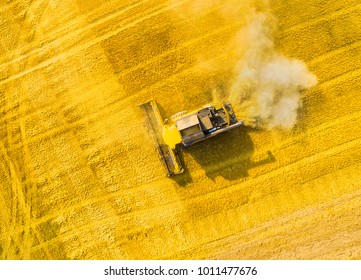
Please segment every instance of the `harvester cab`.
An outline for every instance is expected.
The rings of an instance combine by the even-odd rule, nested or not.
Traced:
[[[151,100],[142,105],[147,115],[149,123],[155,139],[160,156],[166,167],[168,176],[171,176],[182,173],[184,170],[178,155],[177,146],[180,145],[187,147],[195,143],[216,135],[239,126],[243,125],[243,122],[237,120],[230,103],[226,103],[219,107],[212,105],[208,105],[201,108],[190,113],[180,112],[172,116],[171,118],[164,121],[159,111],[156,101]]]

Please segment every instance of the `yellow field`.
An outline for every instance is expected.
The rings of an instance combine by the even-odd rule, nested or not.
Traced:
[[[361,259],[361,110],[361,5],[359,0],[294,0],[290,1],[270,0],[269,6],[259,1],[247,1],[238,8],[235,0],[211,1],[182,0],[174,1],[136,0],[71,0],[57,1],[35,0],[0,1],[0,259]],[[187,171],[178,177],[167,178],[146,125],[146,119],[138,105],[152,98],[156,99],[165,117],[180,111],[194,109],[212,101],[214,89],[230,82],[234,76],[235,62],[243,57],[232,46],[243,42],[237,35],[246,23],[246,15],[253,9],[267,13],[277,27],[273,32],[275,48],[285,56],[303,61],[318,80],[318,85],[302,93],[303,106],[299,113],[297,125],[291,130],[240,128],[192,146],[181,154]]]

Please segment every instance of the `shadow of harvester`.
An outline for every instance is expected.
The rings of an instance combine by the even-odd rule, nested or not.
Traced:
[[[219,176],[231,181],[249,176],[248,169],[276,161],[270,150],[268,151],[266,156],[261,160],[255,161],[251,159],[254,153],[254,145],[249,134],[250,128],[242,127],[218,135],[195,144],[180,152],[180,157],[186,170],[183,174],[177,175],[171,178],[180,185],[184,186],[193,181],[187,167],[187,161],[194,159],[198,163],[205,172],[206,176],[213,180]]]

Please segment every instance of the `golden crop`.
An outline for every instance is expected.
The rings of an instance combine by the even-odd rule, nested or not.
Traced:
[[[361,6],[358,0],[316,0],[270,1],[269,6],[262,1],[225,1],[179,0],[175,1],[95,0],[36,1],[21,0],[0,2],[0,259],[360,259],[361,255],[361,171],[361,100],[359,91],[361,82]],[[241,128],[194,145],[181,154],[187,170],[184,174],[167,179],[146,125],[146,120],[138,105],[153,97],[160,105],[162,114],[166,117],[183,110],[192,110],[212,101],[216,89],[223,99],[235,76],[236,61],[243,61],[247,49],[240,32],[247,22],[247,15],[259,10],[268,16],[275,50],[282,55],[303,61],[318,80],[317,85],[303,92],[296,125],[291,130]]]

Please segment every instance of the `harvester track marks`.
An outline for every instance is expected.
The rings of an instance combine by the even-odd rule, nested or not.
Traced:
[[[339,48],[335,49],[334,49],[319,56],[308,61],[308,64],[311,65],[315,65],[320,63],[326,59],[327,59],[340,54],[349,52],[349,51],[360,48],[361,46],[361,41],[357,41],[349,44],[347,44]]]
[[[356,5],[338,10],[322,16],[315,19],[303,22],[300,23],[282,30],[282,33],[288,33],[296,31],[294,30],[306,29],[311,26],[321,23],[321,22],[331,20],[347,14],[352,13],[361,9],[361,4]]]
[[[252,167],[243,178],[236,174],[245,155],[243,141],[235,134],[230,143],[220,140],[208,150],[206,144],[195,148],[206,155],[204,160],[190,150],[183,153],[189,172],[171,179],[165,177],[146,130],[141,128],[144,120],[136,106],[154,97],[163,106],[166,116],[193,105],[202,104],[213,88],[222,83],[228,88],[237,54],[228,48],[228,39],[235,37],[242,24],[226,29],[234,23],[245,21],[230,4],[237,1],[182,1],[176,9],[163,10],[149,18],[145,18],[149,12],[164,8],[166,2],[136,0],[82,1],[83,7],[73,0],[59,2],[45,11],[35,33],[34,41],[17,43],[17,35],[27,32],[17,27],[21,20],[18,13],[29,7],[27,0],[19,0],[14,8],[4,10],[4,4],[0,4],[3,13],[14,25],[2,24],[0,32],[6,35],[0,42],[3,51],[0,61],[16,59],[18,53],[23,57],[13,63],[0,65],[1,78],[18,73],[20,77],[11,76],[9,81],[1,81],[0,91],[6,95],[6,100],[0,99],[0,128],[1,141],[17,173],[7,172],[0,185],[8,184],[0,194],[14,194],[13,200],[0,200],[0,207],[6,207],[7,213],[1,216],[7,223],[1,230],[2,258],[24,258],[29,255],[27,249],[29,243],[23,244],[26,229],[33,242],[29,257],[47,259],[56,258],[63,253],[70,258],[147,258],[151,259],[228,257],[227,252],[235,258],[244,256],[263,257],[305,257],[298,249],[300,244],[319,242],[318,235],[333,242],[329,245],[323,244],[314,256],[339,258],[347,251],[359,252],[355,227],[360,212],[353,209],[359,204],[360,130],[356,124],[360,122],[359,75],[359,45],[357,28],[359,8],[357,0],[301,1],[271,1],[271,12],[278,18],[279,28],[275,32],[275,43],[285,56],[304,59],[318,78],[319,86],[302,93],[303,106],[295,129],[287,132],[246,129],[253,144],[252,161],[271,150],[277,161]],[[26,214],[20,200],[22,196],[33,212],[29,224],[23,224]],[[35,182],[36,192],[32,195],[23,188]],[[277,243],[283,232],[288,232],[287,243]],[[293,219],[306,223],[306,227],[294,227]],[[16,176],[20,177],[23,194],[17,190]],[[308,221],[292,213],[310,214]],[[326,222],[330,215],[343,224]],[[354,243],[346,241],[348,226],[352,229],[349,236]],[[232,16],[223,18],[229,7]],[[212,153],[223,147],[226,153]],[[291,246],[295,255],[286,255]],[[222,27],[225,31],[208,35]],[[47,226],[55,229],[48,235]],[[259,245],[263,236],[267,244]],[[119,32],[121,23],[127,28]],[[247,252],[247,244],[255,249]],[[49,64],[37,64],[46,59]],[[309,221],[313,229],[306,230]],[[31,68],[36,72],[23,73]],[[320,224],[311,221],[315,216]],[[12,190],[8,180],[14,181]],[[4,160],[5,168],[11,164]],[[107,251],[100,250],[110,244]],[[322,211],[317,217],[312,213]],[[324,208],[316,208],[324,202]],[[343,238],[338,232],[346,233]],[[193,8],[202,10],[199,14]]]
[[[219,30],[215,30],[210,33],[202,35],[197,38],[191,40],[181,44],[180,46],[169,51],[161,54],[139,65],[137,65],[129,69],[122,71],[121,75],[128,74],[143,67],[147,66],[152,63],[167,56],[168,55],[178,51],[190,45],[197,43],[201,40],[207,39],[222,32],[231,30],[238,27],[238,23],[233,26],[229,26],[220,28]],[[170,78],[176,78],[180,75],[188,74],[190,72],[197,69],[200,65],[195,65],[188,68],[183,69],[179,72],[167,77],[161,81],[156,83],[151,86],[154,87],[158,85],[161,86],[164,82],[169,81]],[[42,106],[38,109],[32,109],[26,116],[28,117],[32,115],[37,114],[37,112],[42,111],[45,109],[52,109],[52,108],[56,109],[59,105],[56,100],[53,102]],[[209,62],[220,60],[226,56],[223,52],[220,55],[212,58]],[[6,114],[0,121],[5,121],[14,117],[14,114]],[[135,93],[140,95],[145,91],[143,90]],[[76,103],[77,107],[81,105],[81,103]]]
[[[143,17],[125,25],[101,35],[98,36],[92,40],[78,46],[72,47],[68,50],[52,57],[41,62],[36,65],[31,67],[26,70],[12,75],[0,81],[0,85],[4,84],[9,82],[20,78],[34,71],[36,71],[46,67],[62,59],[66,58],[75,54],[83,50],[90,48],[108,38],[117,34],[122,31],[123,31],[140,23],[157,15],[162,12],[170,9],[171,7],[166,6],[161,9],[157,10],[154,12],[150,13]],[[88,27],[83,29],[91,31],[94,28]],[[80,29],[76,29],[79,31]],[[183,0],[188,1],[190,0]]]
[[[360,189],[353,192],[344,194],[338,198],[309,207],[297,210],[290,214],[266,221],[256,226],[239,233],[229,235],[211,242],[187,249],[174,255],[168,255],[161,259],[177,259],[182,256],[187,255],[193,255],[197,252],[197,259],[227,259],[234,258],[241,252],[246,252],[243,248],[252,249],[256,243],[267,243],[272,246],[271,243],[275,244],[278,236],[281,239],[290,237],[283,236],[286,232],[290,232],[292,227],[297,224],[300,226],[305,224],[309,225],[316,217],[323,220],[329,208],[337,211],[339,206],[346,207],[349,205],[355,205],[359,204],[361,196]],[[253,259],[256,256],[248,255],[251,253],[249,249],[245,258]],[[310,250],[303,250],[307,256],[305,258],[310,259]],[[257,256],[257,258],[267,259],[271,256],[262,255],[264,256]],[[348,211],[347,217],[352,217],[353,211]],[[268,231],[269,228],[274,228],[274,231]],[[314,258],[319,259],[319,254]],[[293,258],[291,255],[285,258]],[[355,210],[360,208],[356,206]],[[298,230],[297,232],[302,232],[302,230]],[[324,231],[318,231],[319,234]],[[313,240],[310,244],[316,241]],[[284,260],[284,257],[279,258]],[[299,246],[293,246],[297,248]]]
[[[98,24],[95,21],[91,26],[87,26],[79,30],[79,23],[80,19],[76,18],[74,21],[74,25],[72,30],[67,30],[68,25],[62,26],[60,30],[65,30],[63,36],[59,36],[61,35],[56,33],[55,34],[56,30],[48,34],[47,41],[42,41],[42,44],[47,45],[43,47],[38,46],[34,48],[25,50],[17,49],[16,52],[21,53],[16,58],[2,62],[1,63],[2,66],[5,65],[21,61],[39,53],[44,49],[51,47],[53,45],[58,45],[62,42],[66,42],[70,38],[72,38],[93,28]],[[110,20],[114,17],[120,15],[128,9],[124,11],[115,11],[111,14],[106,17]],[[55,39],[51,40],[50,35],[52,35]],[[9,56],[14,56],[15,54],[6,54]],[[101,24],[104,22],[100,19],[99,24]]]
[[[29,237],[29,230],[30,220],[29,216],[30,210],[29,206],[26,202],[26,198],[23,192],[22,187],[22,182],[16,166],[9,157],[5,148],[1,142],[0,148],[2,154],[10,169],[11,183],[12,198],[11,205],[12,208],[11,213],[11,220],[8,234],[10,237],[7,244],[3,247],[4,255],[8,258],[13,258],[16,256],[10,256],[6,253],[10,251],[10,245],[14,250],[14,246],[18,247],[20,251],[20,258],[28,258],[30,250]],[[24,235],[24,239],[20,240],[18,239],[22,236],[18,236],[16,228],[18,226],[18,222],[23,223],[25,225],[23,229]],[[22,245],[26,244],[26,246]]]
[[[117,34],[122,31],[141,22],[138,20],[137,22],[133,23],[128,26],[122,27],[105,35],[99,36],[95,39],[84,44],[80,47],[75,47],[71,48],[65,52],[64,52],[49,59],[43,61],[39,63],[35,66],[33,66],[26,70],[12,75],[0,81],[0,85],[5,84],[11,81],[16,80],[35,71],[39,70],[48,66],[62,59],[67,58],[81,51],[89,48],[95,45],[112,36]],[[228,26],[220,28],[220,30],[213,31],[209,34],[202,35],[200,40],[206,39],[213,35],[226,30],[235,28],[238,25],[236,24],[233,26]],[[149,16],[144,16],[144,20],[156,15],[156,13]],[[191,44],[198,41],[200,39],[196,38],[191,40]],[[146,66],[149,63],[145,62]],[[60,39],[64,41],[64,38]],[[167,10],[168,8],[164,9]],[[190,1],[186,0],[184,1]]]
[[[38,140],[49,138],[51,135],[67,133],[71,129],[75,127],[78,124],[85,122],[90,122],[97,119],[100,116],[106,114],[111,114],[117,112],[117,109],[126,99],[131,98],[134,100],[143,93],[161,86],[170,80],[175,79],[182,75],[187,75],[192,72],[197,70],[201,66],[197,65],[194,65],[175,74],[170,76],[163,80],[158,82],[154,84],[147,88],[149,89],[142,90],[126,98],[122,98],[115,101],[109,104],[96,112],[83,117],[74,122],[72,122],[70,126],[64,125],[66,126],[57,127],[53,128],[46,132],[37,135],[27,140],[30,145],[35,141],[40,141]],[[213,58],[208,62],[216,62],[217,60],[221,60],[225,57],[227,57],[227,54],[221,54],[218,56]],[[12,147],[14,148],[22,147],[18,144],[16,144]],[[131,104],[139,103],[140,102],[135,102]]]
[[[20,90],[18,95],[16,95],[15,100],[19,105],[17,109],[18,115],[17,120],[20,134],[21,148],[21,157],[18,164],[22,166],[22,172],[27,178],[27,184],[23,184],[23,178],[19,179],[18,183],[20,188],[18,197],[21,201],[21,205],[23,209],[22,215],[24,220],[23,235],[23,250],[20,257],[23,259],[30,259],[30,249],[32,245],[31,226],[31,221],[32,217],[31,212],[32,195],[35,190],[34,177],[34,173],[31,156],[29,150],[29,146],[27,137],[26,126],[23,112],[24,108],[22,101],[27,98],[25,91]],[[39,0],[33,0],[25,14],[25,19],[23,23],[24,28],[28,29],[30,33],[21,33],[18,40],[18,44],[24,44],[25,42],[32,41],[37,32],[37,29],[41,21],[43,14],[46,10],[48,3],[47,1]],[[16,69],[14,70],[19,70],[20,66],[16,64],[12,66]],[[32,232],[36,235],[36,230]],[[48,253],[46,257],[51,257]],[[20,88],[23,86],[20,82]],[[23,189],[28,193],[24,193]]]
[[[119,76],[125,75],[130,73],[134,71],[147,66],[152,63],[156,62],[159,60],[160,61],[169,55],[178,52],[178,51],[195,44],[211,38],[213,36],[218,35],[223,32],[228,31],[228,32],[232,30],[236,31],[240,26],[237,22],[236,24],[224,26],[221,27],[213,30],[211,32],[203,34],[195,38],[183,42],[176,47],[162,53],[142,63],[128,69],[124,70],[119,73]],[[169,77],[164,77],[167,78]]]
[[[104,113],[110,114],[108,113],[116,112],[116,108],[121,106],[121,102],[124,102],[125,99],[119,99],[118,101],[113,103],[106,107],[94,113],[76,121],[72,123],[67,126],[61,127],[56,127],[46,132],[42,133],[38,135],[32,139],[28,139],[29,144],[37,141],[51,137],[51,135],[65,133],[69,130],[76,127],[76,125],[85,122],[89,122],[96,119],[100,116],[106,114]],[[163,80],[157,83],[152,85],[145,90],[142,90],[133,95],[128,97],[134,99],[139,95],[161,86],[163,84],[182,75],[186,75],[197,69],[198,65],[195,65],[175,74],[170,76]],[[336,83],[342,80],[346,80],[348,76],[345,74],[338,77],[338,81],[331,80],[327,82],[322,82],[318,85],[321,86],[321,84],[323,88],[331,87],[332,83]],[[225,55],[221,54],[220,56],[212,59],[211,61],[221,60]],[[349,72],[355,74],[356,77],[360,69]],[[15,144],[13,148],[17,148],[20,146]],[[137,102],[133,102],[134,105]],[[111,109],[110,107],[115,107]],[[79,106],[80,104],[76,104]]]
[[[217,193],[217,197],[226,196],[225,193],[235,193],[241,190],[250,192],[252,190],[252,186],[257,185],[261,185],[266,186],[265,182],[267,182],[270,178],[279,176],[284,174],[285,170],[302,170],[307,167],[312,168],[312,163],[315,164],[315,159],[320,160],[327,158],[331,155],[342,153],[346,151],[352,151],[354,154],[355,148],[361,145],[361,140],[357,139],[329,150],[325,152],[325,151],[319,153],[302,159],[298,161],[265,174],[252,178],[252,181],[247,181],[240,184],[234,183],[225,188],[190,198],[186,200],[187,204],[191,205],[193,201],[199,201],[200,197],[204,200],[211,199]],[[87,231],[90,227],[103,225],[105,224],[114,222],[114,217],[106,217],[108,218],[101,219],[76,228],[59,235],[53,239],[44,242],[32,248],[33,251],[63,239],[69,237],[73,234],[79,234]],[[167,208],[171,205],[177,205],[181,202],[172,202],[164,205],[148,208],[140,210],[136,210],[122,216],[124,219],[135,218],[140,214],[145,219],[152,216],[157,216],[164,212],[163,209]],[[305,184],[309,181],[301,179],[303,184]],[[180,215],[181,212],[178,213],[172,212],[172,215]],[[314,181],[315,178],[309,179]],[[361,158],[357,160],[360,162]],[[296,165],[300,168],[295,167]]]
[[[33,247],[34,250],[38,250],[51,245],[59,241],[60,240],[64,240],[71,237],[71,236],[81,234],[88,231],[91,227],[95,227],[108,224],[114,223],[114,218],[110,217],[109,218],[103,219],[104,220],[94,222],[86,226],[82,226],[75,229],[69,232],[64,233],[53,239],[43,243],[37,246]],[[144,218],[141,218],[147,220],[150,218],[146,216],[148,215],[153,216],[157,213],[154,213],[152,208],[152,212],[149,212],[150,209],[147,209],[135,214],[139,214]],[[154,209],[160,216],[163,211],[161,210],[163,209],[157,209],[161,207],[157,207]],[[174,213],[171,215],[179,215],[182,213],[180,212],[178,213]],[[226,211],[232,211],[233,208],[230,209]],[[164,215],[163,214],[163,219],[165,219]],[[224,237],[219,237],[219,239],[223,238]],[[194,233],[194,229],[192,232]],[[188,202],[191,203],[191,201]],[[136,218],[136,216],[133,217]],[[173,217],[172,220],[174,219]]]
[[[59,28],[55,28],[46,34],[46,40],[43,40],[44,42],[49,43],[57,39],[57,37],[62,37],[66,34],[69,34],[69,30],[67,28],[72,27],[71,32],[75,31],[78,26],[79,20],[78,16],[74,19],[72,19],[62,23]],[[22,47],[24,48],[20,48],[16,49],[16,52],[22,54],[21,57],[34,52],[37,48],[30,48],[27,46]],[[99,8],[99,10],[105,5],[99,5],[101,6],[85,15],[86,16],[91,16],[92,13],[96,13]],[[1,65],[3,63],[10,63],[15,60],[9,60],[5,61],[0,61]],[[14,53],[7,53],[6,56],[9,57],[16,55],[15,51]],[[102,4],[108,4],[118,0],[110,0],[112,1],[107,1]],[[120,10],[116,10],[113,12],[120,12]],[[3,8],[5,9],[10,6],[9,5]],[[145,0],[141,2],[148,1],[146,0]],[[52,2],[51,5],[53,4]],[[125,10],[127,9],[126,7]]]
[[[49,43],[56,44],[56,46],[59,42],[65,41],[69,38],[73,37],[74,35],[79,33],[79,28],[78,24],[80,19],[72,20],[74,23],[74,28],[70,32],[65,28],[70,24],[65,24],[65,27],[62,27],[61,30],[66,30],[63,35],[57,33],[53,33],[58,31],[56,29],[46,35],[50,38],[50,35],[55,38],[49,42],[47,41],[42,42],[42,44],[46,44],[46,48],[49,48]],[[109,21],[116,17],[133,8],[137,7],[142,4],[148,1],[142,1],[139,3],[134,4],[127,6],[121,10],[117,10],[113,11],[102,17],[94,21],[90,21],[87,27],[80,31],[83,32],[93,28],[107,21],[105,19]],[[1,62],[1,66],[5,65],[25,59],[30,56],[35,54],[39,51],[39,47],[33,49],[24,51],[17,49],[17,53],[23,53],[21,56],[17,55],[16,59]],[[150,9],[156,10],[165,8],[165,5],[161,6],[156,6],[152,5]],[[91,13],[95,13],[94,9],[89,15],[85,15],[85,17],[91,17]],[[164,11],[172,10],[175,7],[171,6],[169,9],[165,9]],[[184,0],[183,3],[189,2],[191,0]],[[202,12],[198,14],[200,17],[203,13]],[[135,16],[139,18],[140,13]],[[147,19],[147,14],[143,16]],[[11,56],[10,54],[6,54],[7,56]],[[58,39],[59,36],[62,39]],[[211,12],[210,10],[206,13]],[[126,24],[132,24],[131,23]]]
[[[348,82],[350,77],[359,78],[361,75],[361,68],[359,68],[357,69],[348,71],[344,73],[332,78],[328,80],[323,81],[317,85],[320,87],[326,88],[334,86],[336,84],[341,84],[341,85],[346,82]]]
[[[58,111],[63,105],[64,104],[59,104],[59,100],[52,101],[35,107],[36,106],[32,106],[32,108],[27,108],[27,111],[23,114],[28,118],[35,116],[40,114],[39,113],[47,111]],[[18,107],[18,102],[16,101],[17,102],[12,102],[14,103],[13,107],[12,109],[7,109],[7,110],[2,118],[0,118],[0,122],[5,122],[16,118],[17,117],[17,113],[13,108],[14,108]],[[104,83],[98,84],[98,86],[99,90],[106,85],[115,78],[112,77],[104,81]],[[74,94],[78,94],[82,92],[83,91],[87,90],[87,88],[81,88],[74,91],[73,92]],[[84,100],[79,102],[75,102],[71,104],[76,106],[76,107],[80,106],[84,104]],[[23,103],[27,101],[26,98],[22,98],[19,102],[23,102]],[[85,102],[88,101],[87,99]]]
[[[86,44],[85,43],[86,47],[82,48],[79,49],[75,47],[67,51],[67,53],[63,53],[59,55],[42,62],[35,66],[25,71],[16,74],[7,78],[7,79],[0,81],[0,85],[9,81],[19,78],[32,72],[47,66],[55,62],[59,59],[72,55],[84,49],[96,44],[105,39],[113,35],[114,35],[123,30],[125,30],[129,27],[134,25],[134,23],[129,23],[129,24],[116,30],[111,32],[109,36],[105,35],[100,36],[101,39],[97,38],[95,40],[91,41]],[[144,18],[144,20],[150,18],[149,14],[140,19],[143,19],[141,20],[137,19],[136,23],[137,23],[141,22]],[[164,7],[159,11],[167,10],[173,7]],[[154,12],[150,14],[152,16],[157,14],[159,12]],[[65,41],[66,39],[67,38],[63,38],[60,40]],[[86,27],[90,29],[93,27]],[[188,0],[183,1],[186,2],[190,0]],[[348,8],[347,10],[351,9],[352,8]],[[355,6],[359,6],[361,5],[357,5]],[[196,40],[197,42],[197,39],[193,39]],[[76,30],[79,31],[79,29]]]

